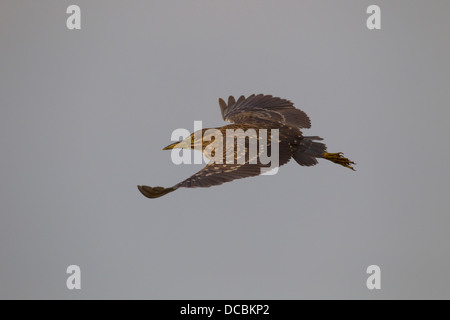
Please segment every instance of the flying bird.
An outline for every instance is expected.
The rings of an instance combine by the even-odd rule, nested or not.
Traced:
[[[240,96],[237,100],[231,95],[227,103],[219,97],[219,104],[223,120],[233,123],[217,128],[203,129],[193,133],[185,139],[171,144],[162,150],[168,150],[180,148],[201,150],[204,156],[211,160],[204,168],[190,177],[171,187],[150,187],[139,184],[138,188],[143,195],[149,198],[157,198],[181,188],[208,187],[225,183],[237,179],[260,175],[265,170],[269,170],[272,165],[263,160],[263,154],[266,158],[274,156],[273,152],[278,152],[278,166],[284,165],[292,158],[302,166],[313,166],[318,163],[317,159],[325,159],[353,170],[354,162],[345,157],[342,152],[328,154],[326,144],[319,142],[322,138],[318,136],[303,136],[301,129],[308,129],[312,126],[310,120],[305,112],[294,107],[291,101],[269,95],[253,94],[248,97]],[[239,133],[233,138],[234,142],[227,144],[225,139],[219,139],[218,135],[226,136],[230,131]],[[252,152],[252,141],[256,141],[257,152]],[[275,129],[278,134],[277,141],[272,141]],[[238,139],[241,135],[245,139]]]

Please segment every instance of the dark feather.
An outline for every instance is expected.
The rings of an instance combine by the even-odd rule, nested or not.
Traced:
[[[241,95],[237,101],[231,96],[229,97],[227,106],[223,100],[219,98],[219,102],[223,119],[230,122],[239,123],[250,123],[271,122],[299,128],[311,128],[311,123],[309,117],[302,111],[294,107],[292,102],[288,100],[263,94],[255,95],[254,94],[246,98]]]

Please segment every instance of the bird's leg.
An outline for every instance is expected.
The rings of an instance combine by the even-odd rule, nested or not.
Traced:
[[[337,152],[339,153],[325,153],[323,154],[323,158],[324,158],[335,163],[339,164],[352,170],[355,171],[355,169],[351,166],[355,164],[354,162],[345,157],[344,157],[342,152]]]

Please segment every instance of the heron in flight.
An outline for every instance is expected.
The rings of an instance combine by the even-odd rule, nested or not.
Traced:
[[[291,101],[269,95],[253,95],[247,97],[241,96],[236,100],[232,95],[228,99],[228,103],[219,98],[219,104],[223,120],[233,123],[217,128],[203,129],[193,133],[185,139],[167,146],[162,150],[169,150],[177,148],[194,149],[201,150],[205,157],[214,160],[209,162],[204,168],[190,177],[171,187],[150,187],[139,184],[138,188],[143,195],[149,198],[157,198],[181,188],[209,187],[242,178],[257,176],[270,167],[269,163],[263,162],[260,151],[255,155],[251,153],[250,139],[260,142],[265,138],[266,155],[278,151],[278,166],[285,165],[292,157],[300,166],[313,166],[318,163],[317,159],[325,159],[353,170],[354,162],[343,156],[342,152],[328,154],[326,144],[317,141],[324,140],[317,136],[303,136],[301,129],[308,129],[312,126],[310,120],[305,112],[294,107]],[[226,144],[224,139],[217,139],[217,133],[225,136],[230,130],[243,132],[248,139],[240,140],[240,146],[237,138],[231,146],[231,162],[224,159],[230,154],[230,145]],[[275,130],[278,134],[278,139],[274,142],[272,135],[267,133]],[[278,148],[273,147],[277,141]],[[224,161],[217,161],[217,157]],[[266,134],[260,134],[266,130]]]

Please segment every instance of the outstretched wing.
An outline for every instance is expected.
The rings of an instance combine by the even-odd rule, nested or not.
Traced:
[[[142,186],[138,186],[138,188],[145,197],[152,198],[158,198],[181,187],[191,188],[200,187],[208,187],[218,185],[238,179],[257,176],[263,172],[263,169],[269,169],[271,164],[262,164],[259,160],[257,164],[252,164],[247,161],[245,164],[226,164],[210,163],[201,170],[185,180],[170,188]],[[285,142],[281,142],[279,145],[279,166],[286,164],[291,158],[290,148],[289,144]]]
[[[261,168],[270,167],[256,164],[246,164],[209,164],[201,170],[187,179],[179,183],[177,186],[190,188],[199,187],[208,187],[218,185],[238,179],[249,177],[257,176],[261,174]]]
[[[137,186],[143,195],[149,198],[157,198],[173,191],[181,187],[191,188],[200,187],[209,187],[218,185],[238,179],[257,176],[261,174],[264,167],[268,168],[270,167],[258,164],[250,164],[209,164],[201,170],[185,180],[170,188],[141,186]]]
[[[173,191],[181,187],[191,188],[200,187],[208,187],[218,185],[238,179],[255,176],[261,174],[261,166],[254,164],[208,164],[204,168],[187,179],[170,188],[141,186],[137,186],[143,195],[149,198],[157,198]]]
[[[236,123],[259,123],[267,121],[299,128],[311,128],[311,123],[309,118],[303,110],[296,109],[291,101],[269,95],[265,95],[261,94],[257,95],[254,94],[246,98],[242,96],[236,101],[232,95],[228,99],[228,105],[223,99],[219,98],[219,104],[221,109],[223,120]]]

